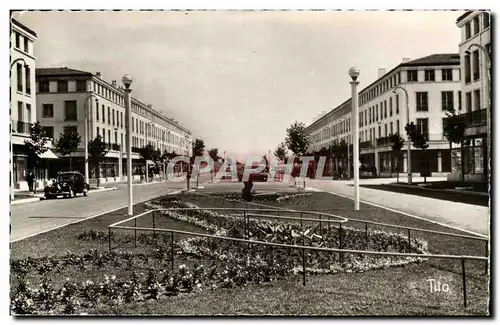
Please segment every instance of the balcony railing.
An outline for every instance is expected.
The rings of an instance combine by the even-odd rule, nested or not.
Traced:
[[[364,149],[371,148],[373,147],[372,143],[373,142],[369,140],[367,141],[360,142],[360,149]]]
[[[14,121],[13,119],[12,124],[12,132],[14,133],[18,133],[29,134],[30,132],[31,123],[20,121]]]
[[[117,151],[121,150],[120,149],[120,145],[115,143],[111,145],[111,149]]]
[[[377,146],[384,146],[389,145],[391,144],[390,139],[389,137],[382,137],[384,138],[380,138],[376,140]]]
[[[458,115],[459,116],[448,118],[447,120],[455,118],[458,118],[463,121],[466,126],[469,127],[475,126],[482,125],[486,124],[487,114],[486,115],[487,110],[485,109],[480,109],[482,110],[477,110]]]
[[[132,152],[135,153],[139,153],[140,149],[139,147],[132,147]]]

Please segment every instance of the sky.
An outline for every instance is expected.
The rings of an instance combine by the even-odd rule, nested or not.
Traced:
[[[221,155],[224,151],[237,157],[266,154],[284,140],[287,128],[296,120],[309,125],[314,117],[339,105],[350,97],[348,69],[353,65],[360,69],[360,90],[377,79],[377,68],[392,69],[405,58],[414,59],[436,53],[458,53],[459,30],[455,22],[461,11],[189,11],[109,12],[26,12],[13,16],[39,34],[34,48],[38,67],[65,67],[92,72],[100,71],[106,81],[119,80],[126,73],[133,76],[133,96],[178,121],[192,131],[195,137],[203,139],[207,148],[218,148]]]

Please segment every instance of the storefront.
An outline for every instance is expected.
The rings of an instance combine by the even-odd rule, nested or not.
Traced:
[[[464,141],[463,148],[452,148],[451,159],[452,173],[455,175],[459,175],[459,178],[462,179],[462,174],[464,175],[466,181],[472,181],[485,182],[487,179],[487,172],[488,168],[487,165],[488,161],[487,156],[487,144],[486,137],[480,137],[476,138],[471,138]]]

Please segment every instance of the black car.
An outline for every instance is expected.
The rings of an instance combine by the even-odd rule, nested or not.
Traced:
[[[80,172],[62,172],[58,174],[57,180],[50,185],[46,186],[44,190],[45,196],[46,199],[55,198],[58,196],[69,197],[71,198],[75,196],[80,193],[87,197],[90,186],[85,182],[84,177]]]

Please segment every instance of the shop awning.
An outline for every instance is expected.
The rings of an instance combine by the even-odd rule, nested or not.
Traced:
[[[57,155],[56,155],[49,149],[43,153],[39,155],[41,157],[39,158],[46,159],[58,159]]]

